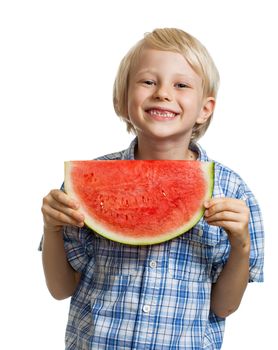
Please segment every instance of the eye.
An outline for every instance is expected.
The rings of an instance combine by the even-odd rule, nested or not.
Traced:
[[[179,83],[175,84],[176,87],[180,89],[184,89],[189,87],[187,84],[183,83]]]
[[[144,80],[143,82],[145,85],[149,85],[150,86],[155,84],[155,82],[151,80]]]

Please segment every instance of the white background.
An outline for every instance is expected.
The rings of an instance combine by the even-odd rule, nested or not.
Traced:
[[[277,333],[277,290],[275,282],[277,275],[277,235],[275,223],[277,215],[277,178],[275,170],[277,147],[277,36],[278,25],[274,1],[185,1],[171,0],[109,1],[33,0],[18,1],[8,0],[0,4],[0,81],[1,223],[0,227],[1,241],[0,251],[1,275],[0,320],[1,324],[0,349],[63,349],[64,337],[69,301],[56,301],[51,298],[45,286],[40,254],[37,249],[42,231],[41,202],[50,189],[59,187],[63,179],[63,161],[73,159],[88,159],[127,147],[132,137],[126,133],[125,126],[115,115],[112,104],[112,87],[119,61],[129,48],[147,32],[157,27],[178,27],[187,31],[201,40],[211,53],[221,74],[221,85],[214,119],[206,135],[200,142],[210,156],[238,171],[255,193],[263,211],[266,235],[265,283],[249,285],[239,310],[227,319],[223,350],[275,348]]]

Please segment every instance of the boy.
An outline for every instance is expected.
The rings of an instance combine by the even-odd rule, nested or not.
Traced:
[[[113,242],[99,236],[84,226],[84,218],[78,210],[78,205],[61,190],[53,190],[44,198],[42,209],[44,218],[43,263],[48,288],[55,298],[60,299],[72,296],[66,335],[66,349],[157,349],[220,349],[223,337],[225,318],[238,308],[248,281],[263,281],[263,229],[259,207],[253,195],[239,176],[215,161],[215,182],[213,198],[205,203],[205,215],[189,233],[162,244],[137,247]],[[148,34],[131,49],[121,62],[114,86],[114,104],[116,113],[127,123],[127,129],[135,133],[136,137],[127,150],[104,156],[98,159],[188,159],[210,161],[205,152],[196,142],[206,131],[213,114],[219,78],[217,70],[207,50],[192,36],[180,30],[166,28],[156,30]]]

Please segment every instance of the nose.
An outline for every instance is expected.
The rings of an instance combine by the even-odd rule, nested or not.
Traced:
[[[153,97],[154,99],[163,101],[163,100],[167,101],[171,101],[172,99],[171,93],[169,87],[168,87],[164,85],[157,85],[157,87],[153,95]]]

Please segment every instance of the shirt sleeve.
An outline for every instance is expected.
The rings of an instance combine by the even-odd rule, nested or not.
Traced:
[[[86,227],[84,228],[80,228],[72,226],[65,226],[63,234],[64,234],[64,245],[67,257],[67,258],[73,269],[79,272],[83,272],[87,265],[90,259],[90,255],[88,253],[88,241],[90,238],[87,231],[88,231]]]
[[[247,197],[246,203],[250,209],[250,213],[249,230],[251,238],[251,248],[249,264],[249,282],[263,282],[264,278],[263,272],[264,260],[264,233],[262,217],[260,209],[258,204],[254,196]]]
[[[67,258],[73,269],[79,272],[83,272],[91,258],[92,244],[92,235],[90,234],[90,230],[86,227],[80,228],[73,226],[64,226],[63,230],[64,246]],[[43,240],[43,235],[39,244],[38,250],[42,252]],[[64,182],[60,189],[64,192]]]
[[[66,252],[67,258],[69,262],[75,271],[82,272],[86,267],[88,263],[91,258],[90,252],[92,251],[92,238],[90,234],[88,234],[88,228],[80,228],[72,226],[66,226],[63,228],[64,246]],[[39,244],[38,250],[42,252],[43,239],[43,235]]]
[[[63,231],[64,242],[64,246],[68,261],[75,271],[82,272],[87,265],[88,261],[88,256],[86,255],[86,251],[83,238],[82,240],[82,229],[74,226],[64,226]],[[63,182],[60,190],[65,191],[64,184]]]
[[[237,176],[235,176],[235,180],[231,181],[233,190],[225,192],[225,197],[233,197],[239,199],[244,200],[250,211],[249,226],[249,230],[251,241],[251,245],[249,263],[249,282],[263,282],[264,278],[263,272],[264,260],[264,231],[261,211],[258,203],[253,194],[244,182]],[[221,228],[221,239],[214,249],[211,278],[213,283],[217,282],[218,277],[227,261],[230,253],[230,246],[227,234]]]

